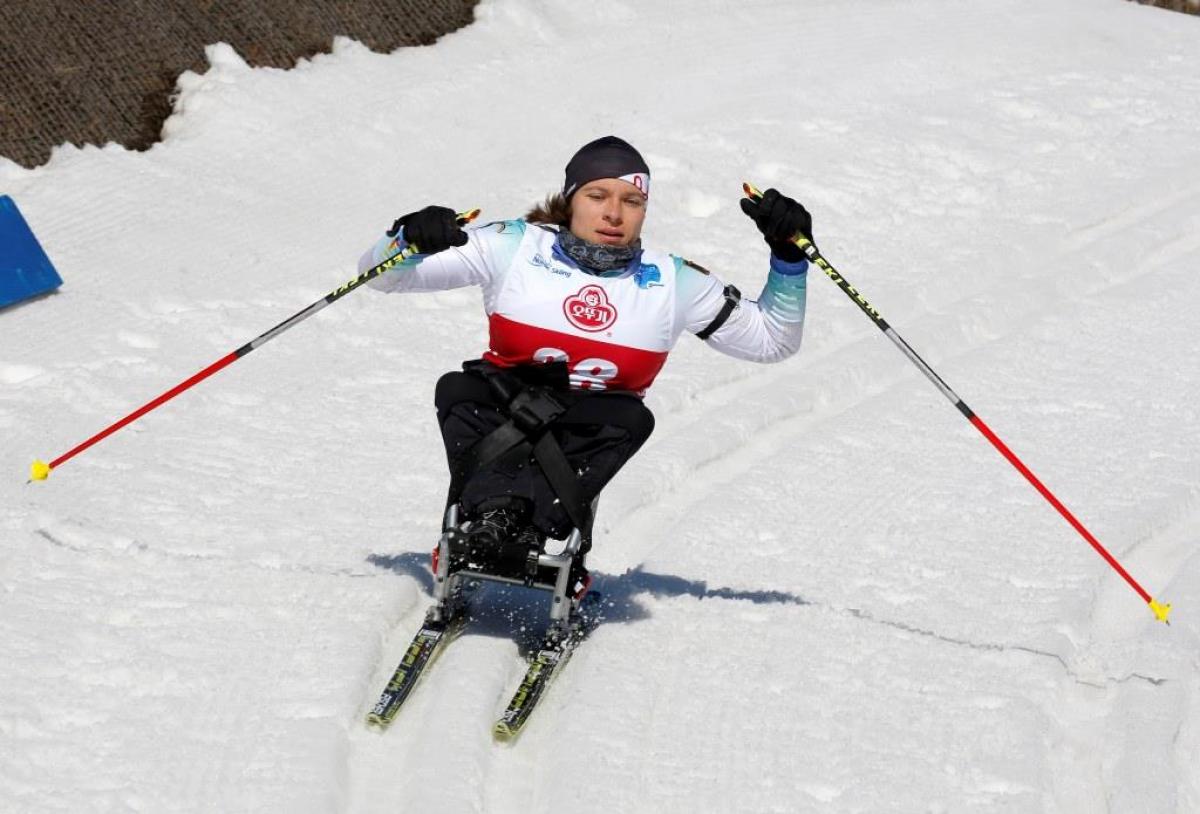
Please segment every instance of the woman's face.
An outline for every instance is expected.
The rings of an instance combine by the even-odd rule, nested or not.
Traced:
[[[639,239],[646,211],[646,197],[635,185],[619,179],[599,179],[587,183],[574,193],[571,199],[572,214],[569,229],[575,236],[594,243],[618,246],[627,246]]]

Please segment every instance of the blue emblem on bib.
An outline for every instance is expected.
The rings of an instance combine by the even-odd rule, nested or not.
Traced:
[[[635,274],[635,279],[639,288],[646,289],[656,286],[662,286],[661,277],[661,273],[658,267],[653,264],[641,264]]]

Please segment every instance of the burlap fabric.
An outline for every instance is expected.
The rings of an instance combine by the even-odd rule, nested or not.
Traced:
[[[157,141],[177,76],[185,70],[205,71],[204,45],[228,41],[250,64],[290,68],[297,59],[328,50],[335,35],[347,35],[383,53],[404,45],[426,44],[473,21],[475,0],[145,0],[0,0],[0,155],[30,167],[46,162],[53,146],[64,142],[102,144],[112,140],[134,149],[144,149]]]

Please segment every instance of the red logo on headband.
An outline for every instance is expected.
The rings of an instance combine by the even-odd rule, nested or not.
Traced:
[[[563,302],[563,310],[566,317],[571,324],[583,331],[594,332],[605,330],[615,323],[618,315],[614,306],[609,303],[607,292],[599,285],[586,285],[576,294],[570,296]]]
[[[650,176],[646,173],[636,172],[620,176],[620,180],[633,184],[644,196],[648,198]]]

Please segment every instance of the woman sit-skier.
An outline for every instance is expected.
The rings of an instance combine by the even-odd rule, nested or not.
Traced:
[[[640,238],[650,190],[650,172],[641,155],[627,142],[609,135],[583,146],[566,165],[564,188],[521,218],[462,230],[452,209],[433,205],[401,217],[359,263],[363,272],[414,244],[420,252],[367,284],[384,292],[443,290],[479,284],[489,322],[489,348],[482,356],[443,376],[436,386],[435,402],[451,474],[449,505],[459,505],[461,519],[469,521],[460,561],[485,569],[515,570],[549,537],[561,539],[578,527],[589,544],[592,500],[649,437],[655,421],[642,400],[682,332],[692,332],[722,353],[751,361],[776,362],[793,355],[800,347],[805,309],[807,260],[790,238],[798,233],[812,239],[812,220],[803,205],[770,189],[757,201],[742,199],[741,207],[760,229],[772,253],[767,281],[758,301],[741,301],[738,291],[682,257],[642,247]],[[575,591],[585,590],[589,581],[581,560],[573,580]]]

